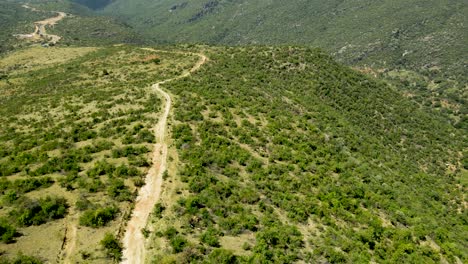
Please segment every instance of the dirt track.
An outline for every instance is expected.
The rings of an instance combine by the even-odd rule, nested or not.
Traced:
[[[67,16],[67,14],[63,12],[55,12],[58,14],[57,16],[40,21],[34,22],[35,26],[35,30],[33,33],[29,34],[19,34],[15,35],[16,37],[25,39],[40,40],[42,39],[47,41],[52,44],[56,44],[61,38],[60,36],[51,34],[47,34],[46,30],[46,26],[52,26],[54,25]],[[26,5],[23,5],[24,8],[27,8],[35,12],[38,12],[38,10],[34,8],[30,7]]]
[[[153,85],[152,88],[163,96],[166,102],[163,113],[158,123],[154,128],[157,142],[154,147],[153,156],[153,164],[146,177],[144,186],[140,189],[132,215],[127,225],[126,231],[123,240],[123,259],[122,263],[129,264],[138,264],[145,263],[145,238],[141,230],[145,228],[150,214],[160,197],[163,180],[163,174],[166,170],[167,166],[167,156],[168,148],[166,138],[167,119],[170,112],[172,103],[170,95],[160,88],[161,85],[174,80],[186,77],[197,70],[207,61],[207,57],[202,54],[186,53],[192,55],[196,55],[200,57],[199,61],[195,65],[190,71],[187,71],[177,77],[159,82]],[[144,49],[146,50],[157,51],[152,49]]]

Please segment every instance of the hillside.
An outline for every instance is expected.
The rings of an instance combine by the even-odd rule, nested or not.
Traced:
[[[201,43],[232,45],[258,44],[269,45],[295,44],[321,48],[332,55],[336,60],[360,69],[364,72],[392,81],[396,87],[415,101],[442,113],[451,123],[460,127],[468,127],[468,101],[467,70],[468,16],[468,6],[466,1],[432,0],[402,1],[404,0],[364,1],[358,0],[344,1],[338,0],[328,1],[318,0],[308,1],[298,0],[250,1],[206,0],[182,1],[160,0],[156,1],[144,0],[131,1],[115,0],[100,8],[100,13],[116,16],[125,21],[145,36],[159,43]]]
[[[25,8],[21,1],[10,1],[0,0],[1,9],[0,14],[0,18],[4,28],[0,34],[0,53],[31,44],[31,41],[25,40],[20,40],[13,35],[18,34],[31,34],[34,30],[34,22],[42,20],[53,16],[57,10],[68,13],[68,16],[52,27],[46,26],[47,33],[63,36],[59,45],[93,46],[97,46],[122,43],[131,43],[138,44],[147,43],[147,39],[135,32],[133,28],[123,22],[111,17],[96,14],[88,8],[82,5],[67,0],[47,1],[32,0],[27,2],[30,8]]]
[[[223,44],[304,44],[323,48],[334,53],[341,61],[383,67],[390,65],[399,65],[416,68],[427,67],[441,67],[461,75],[462,66],[466,63],[466,48],[464,44],[468,41],[468,36],[466,32],[468,5],[462,0],[450,1],[446,0],[414,1],[393,0],[377,1],[366,0],[362,1],[355,0],[349,1],[334,0],[330,1],[317,0],[309,1],[296,0],[292,1],[277,0],[271,1],[234,1],[220,0],[210,1],[206,0],[184,1],[161,0],[157,1],[141,0],[133,1],[115,0],[104,9],[105,13],[126,17],[127,21],[142,32],[150,34],[160,41],[177,42],[201,42]]]
[[[34,30],[33,22],[39,20],[46,18],[47,16],[43,14],[31,12],[20,5],[21,4],[10,2],[4,1],[0,1],[0,23],[2,26],[2,30],[0,30],[0,54],[7,51],[12,50],[23,42],[17,40],[13,35],[18,34],[24,32],[30,32]]]
[[[19,252],[35,256],[48,263],[56,261],[60,263],[86,259],[95,263],[110,263],[99,244],[106,233],[119,234],[125,229],[125,221],[130,215],[137,188],[143,186],[146,173],[151,165],[151,153],[155,139],[151,130],[158,117],[162,101],[151,87],[151,83],[173,77],[193,65],[196,58],[174,53],[162,53],[146,51],[138,48],[120,46],[103,48],[51,48],[33,47],[12,53],[0,60],[0,237],[0,249],[3,257],[13,257]]]
[[[275,48],[267,47],[232,48],[197,47],[194,51],[206,53],[210,60],[196,74],[163,86],[171,93],[174,103],[168,126],[170,136],[167,171],[163,176],[162,195],[151,216],[151,221],[142,232],[147,238],[147,259],[162,263],[202,262],[217,263],[271,262],[280,263],[329,261],[335,263],[343,262],[416,263],[422,259],[426,263],[466,261],[465,197],[466,183],[466,135],[454,129],[436,113],[428,112],[383,83],[338,64],[319,50],[290,47]],[[2,175],[1,224],[3,229],[1,249],[11,257],[20,251],[46,261],[55,259],[82,260],[101,263],[106,257],[119,258],[119,251],[103,251],[99,241],[114,241],[112,236],[102,240],[109,231],[121,238],[138,188],[143,185],[143,177],[152,165],[148,158],[156,140],[149,128],[157,122],[161,99],[150,89],[149,84],[176,76],[193,65],[197,58],[187,55],[192,48],[182,46],[158,53],[131,47],[120,46],[104,48],[31,48],[11,54],[0,61],[3,73],[1,82],[0,171]],[[42,240],[44,232],[57,234],[54,239]]]
[[[336,63],[320,51],[293,47],[274,48],[259,47],[255,48],[207,48],[205,52],[211,61],[191,78],[167,87],[175,96],[174,124],[171,128],[177,150],[165,184],[166,193],[155,209],[150,243],[156,263],[200,263],[207,259],[209,263],[321,263],[327,261],[331,263],[430,263],[466,261],[464,192],[466,188],[466,172],[462,164],[462,150],[466,148],[466,134],[459,134],[437,115],[428,113],[384,83],[369,78]]]
[[[468,263],[467,203],[468,179],[468,90],[466,75],[465,20],[466,5],[459,0],[403,2],[399,0],[265,1],[198,0],[187,2],[136,0],[29,0],[27,4],[16,0],[0,0],[0,20],[5,26],[0,39],[0,263],[193,263],[214,264],[269,263]],[[219,43],[224,45],[192,44],[195,42]],[[153,41],[165,44],[149,46]]]

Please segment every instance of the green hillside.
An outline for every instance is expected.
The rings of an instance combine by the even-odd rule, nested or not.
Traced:
[[[419,0],[415,1],[389,0],[380,1],[362,0],[343,1],[339,0],[326,1],[320,0],[305,1],[301,0],[245,1],[212,0],[179,1],[161,0],[157,1],[143,0],[131,1],[115,0],[103,9],[102,13],[118,16],[147,37],[161,43],[186,43],[197,42],[232,45],[259,44],[273,45],[296,44],[321,48],[331,54],[337,60],[361,69],[380,78],[390,80],[403,92],[420,104],[432,107],[443,114],[453,124],[463,128],[468,126],[468,111],[466,99],[468,95],[467,47],[468,39],[468,4],[462,0]]]
[[[54,259],[106,263],[121,256],[117,239],[121,239],[137,191],[144,183],[144,176],[151,166],[151,150],[156,142],[150,127],[158,121],[162,100],[149,86],[156,81],[174,78],[195,63],[196,59],[189,51],[204,52],[210,60],[191,76],[163,85],[171,94],[174,102],[168,128],[170,140],[167,171],[163,175],[163,195],[154,208],[149,225],[141,231],[147,238],[147,261],[158,263],[281,263],[307,262],[356,263],[431,263],[467,261],[465,192],[467,175],[466,133],[455,129],[440,115],[413,102],[385,83],[338,64],[321,50],[293,47],[167,47],[156,53],[132,47],[117,46],[105,48],[32,48],[13,53],[0,60],[1,123],[0,149],[1,197],[0,220],[2,240],[0,249],[10,257],[21,251],[47,262]],[[69,256],[60,244],[69,238],[67,231],[79,225],[76,249]],[[98,241],[106,241],[118,251],[106,251]],[[43,240],[44,231],[58,234],[53,239]]]
[[[199,263],[204,264],[279,263],[396,263],[425,264],[468,263],[468,220],[466,196],[468,189],[468,139],[467,4],[461,0],[347,0],[254,0],[132,0],[0,0],[0,215],[0,263],[139,263]],[[36,24],[37,33],[16,38],[14,34],[33,32]]]
[[[399,65],[415,67],[441,67],[460,74],[466,61],[466,43],[468,42],[467,19],[468,6],[465,1],[431,0],[404,1],[400,0],[370,1],[314,0],[310,1],[296,0],[250,1],[206,0],[184,1],[161,0],[157,1],[144,0],[130,1],[118,0],[106,7],[106,13],[126,17],[131,25],[161,41],[178,42],[201,42],[229,44],[303,44],[320,47],[335,54],[341,60],[347,62],[374,65],[382,67],[389,65]]]
[[[68,48],[58,47],[43,48],[39,46],[21,50],[2,58],[0,62],[0,249],[0,263],[5,263],[3,257],[12,257],[19,253],[36,256],[46,263],[63,263],[65,254],[63,241],[67,239],[67,231],[72,227],[79,228],[75,248],[67,257],[70,264],[83,260],[83,256],[93,263],[110,263],[99,243],[107,232],[121,234],[131,210],[138,188],[144,184],[145,176],[151,164],[151,151],[156,140],[151,130],[157,120],[162,101],[150,85],[154,82],[176,76],[194,63],[194,57],[175,53],[160,53],[124,46],[101,48],[79,47]],[[13,262],[18,263],[40,263],[36,262]]]
[[[463,202],[467,174],[462,165],[462,149],[466,148],[466,134],[460,134],[436,114],[429,113],[382,82],[367,77],[338,64],[318,50],[289,47],[275,48],[207,48],[210,61],[197,75],[166,87],[175,95],[176,100],[172,132],[180,161],[175,172],[170,170],[166,189],[173,192],[155,208],[154,221],[155,234],[151,236],[155,263],[203,263],[206,258],[208,263],[319,263],[327,261],[331,263],[430,263],[466,261],[466,213]]]
[[[53,27],[48,27],[46,32],[59,35],[63,37],[59,45],[67,45],[90,46],[126,43],[130,43],[139,44],[147,42],[146,38],[139,34],[129,25],[115,18],[101,15],[95,13],[87,7],[67,0],[44,1],[36,0],[28,1],[28,5],[39,10],[35,11],[23,7],[21,1],[13,2],[0,0],[1,12],[1,21],[5,26],[5,30],[0,33],[0,53],[8,50],[12,50],[16,47],[26,46],[30,44],[28,41],[15,39],[12,34],[24,34],[34,32],[34,22],[54,16],[55,11],[67,12],[71,15]]]
[[[32,32],[34,29],[33,22],[41,19],[45,18],[44,14],[31,12],[20,5],[21,4],[5,1],[0,1],[0,24],[2,25],[2,29],[0,31],[0,53],[12,50],[17,46],[21,44],[21,41],[19,41],[13,36],[14,34],[27,33]]]

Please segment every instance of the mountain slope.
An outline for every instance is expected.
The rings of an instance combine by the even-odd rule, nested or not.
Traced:
[[[122,234],[138,189],[144,184],[144,178],[151,161],[150,153],[156,140],[151,128],[157,121],[162,102],[157,93],[151,86],[155,82],[176,77],[196,63],[198,58],[177,53],[148,51],[139,48],[123,46],[95,48],[89,47],[53,47],[45,48],[37,46],[10,53],[0,60],[0,249],[0,263],[5,263],[3,257],[11,257],[20,252],[29,255],[36,255],[46,263],[111,263],[99,243],[106,233]]]
[[[12,2],[0,0],[0,21],[3,22],[4,28],[0,34],[0,52],[8,50],[12,50],[16,46],[27,45],[31,43],[26,39],[18,40],[12,35],[17,34],[28,34],[34,31],[34,22],[54,16],[57,10],[71,14],[52,27],[47,26],[47,32],[62,36],[59,45],[73,45],[90,46],[126,43],[146,43],[146,38],[135,32],[135,30],[127,24],[115,18],[97,14],[85,6],[68,0],[46,1],[32,0],[27,3],[32,8],[25,8],[20,1]]]
[[[17,3],[5,1],[0,1],[0,22],[1,26],[0,35],[0,53],[11,50],[20,43],[16,38],[12,35],[27,32],[32,32],[34,29],[33,22],[43,19],[47,17],[43,14],[31,12],[23,7]]]
[[[460,73],[466,63],[466,48],[465,44],[468,40],[466,31],[468,6],[463,0],[450,1],[446,0],[415,1],[391,0],[380,1],[362,0],[343,1],[339,0],[326,1],[320,0],[307,1],[301,0],[288,1],[282,0],[258,1],[199,0],[185,1],[160,0],[156,1],[144,0],[130,1],[116,0],[105,8],[106,13],[126,17],[129,23],[145,33],[154,35],[160,41],[223,43],[221,44],[303,44],[321,47],[336,54],[338,58],[346,62],[370,64],[382,67],[389,65],[401,65],[419,68],[436,66]]]
[[[293,47],[270,48],[266,47],[205,49],[210,62],[191,78],[166,86],[175,95],[173,135],[178,155],[174,154],[165,185],[167,192],[161,203],[156,206],[152,224],[148,230],[154,230],[150,238],[154,257],[152,261],[158,263],[174,262],[219,263],[228,259],[232,263],[319,263],[327,261],[331,263],[421,263],[438,263],[443,259],[453,263],[458,259],[466,262],[466,230],[463,226],[465,215],[464,195],[466,172],[461,164],[466,135],[455,130],[436,114],[428,113],[384,83],[369,78],[336,63],[320,51]]]

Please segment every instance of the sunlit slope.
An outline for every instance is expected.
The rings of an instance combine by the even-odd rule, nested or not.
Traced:
[[[297,0],[252,1],[206,0],[184,1],[160,0],[156,1],[144,0],[130,1],[116,0],[105,8],[106,14],[113,14],[127,19],[131,25],[160,41],[181,42],[203,42],[229,44],[250,44],[254,43],[269,44],[304,44],[322,47],[326,50],[337,53],[337,57],[347,62],[373,64],[382,67],[389,65],[402,65],[420,68],[437,66],[460,72],[466,60],[466,43],[468,39],[466,31],[468,6],[463,0],[450,1],[446,0],[414,1],[393,0],[377,1],[366,0],[362,1],[355,0],[349,1],[334,0],[330,1],[316,0],[309,1]]]
[[[380,263],[430,263],[466,261],[465,203],[464,198],[466,172],[461,162],[466,139],[435,114],[426,112],[385,84],[365,76],[338,64],[318,50],[285,47],[281,48],[222,48],[205,50],[210,60],[196,75],[167,87],[175,95],[173,136],[179,157],[173,159],[166,182],[166,193],[154,212],[150,246],[154,262],[198,262],[219,263],[227,259],[234,263],[291,263],[296,262],[367,263],[373,261]]]
[[[137,191],[144,183],[144,178],[151,164],[151,152],[155,139],[152,129],[157,122],[162,101],[150,86],[155,82],[175,77],[196,63],[199,58],[170,52],[158,52],[123,46],[99,48],[62,48],[56,47],[44,48],[39,46],[14,52],[0,60],[0,229],[2,257],[12,258],[19,253],[35,256],[44,262],[73,263],[84,261],[95,263],[109,263],[113,257],[99,244],[106,232],[119,237],[125,229],[125,221],[129,217]]]

